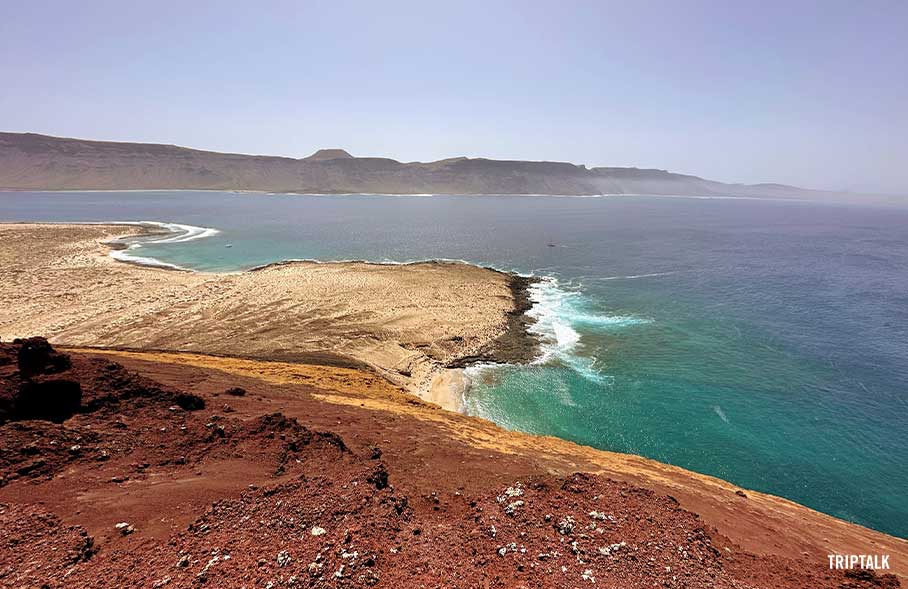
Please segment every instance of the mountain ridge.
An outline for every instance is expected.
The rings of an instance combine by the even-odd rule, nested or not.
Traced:
[[[342,148],[322,149],[305,158],[215,152],[167,144],[100,141],[35,134],[0,132],[0,189],[27,190],[205,189],[327,194],[354,193],[412,194],[595,195],[644,194],[690,196],[729,196],[783,198],[812,198],[847,195],[775,184],[728,184],[660,169],[628,167],[590,167],[566,162],[544,161],[500,160],[484,158],[453,157],[431,162],[403,162],[383,157],[354,157]]]

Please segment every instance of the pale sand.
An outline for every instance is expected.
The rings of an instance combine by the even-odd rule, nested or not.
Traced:
[[[449,371],[443,367],[460,358],[480,355],[508,328],[507,313],[515,308],[508,275],[462,263],[424,263],[407,265],[295,262],[276,265],[252,272],[222,273],[179,272],[113,261],[104,242],[145,230],[138,226],[119,225],[0,224],[0,339],[40,335],[62,345],[184,351],[279,360],[334,361],[345,357],[368,365],[393,382],[447,409],[460,410],[464,383],[461,370]]]
[[[463,412],[464,395],[469,385],[469,380],[464,373],[464,369],[444,369],[439,371],[425,395],[420,395],[426,400],[436,404],[447,410],[458,412]]]

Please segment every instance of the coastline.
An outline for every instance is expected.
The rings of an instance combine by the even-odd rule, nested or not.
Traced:
[[[509,287],[514,303],[513,309],[507,313],[507,327],[488,347],[477,354],[456,359],[448,364],[448,368],[459,369],[482,363],[513,364],[528,364],[539,357],[540,337],[528,330],[536,321],[526,313],[533,308],[533,303],[530,299],[529,290],[533,285],[541,282],[540,278],[506,273],[509,278]]]
[[[674,497],[753,550],[802,519],[799,539],[784,544],[819,556],[821,548],[840,552],[869,542],[900,555],[906,553],[904,541],[827,516],[778,497],[749,492],[742,497],[734,484],[631,455],[602,452],[558,439],[509,432],[482,420],[437,409],[468,386],[460,366],[481,361],[515,361],[532,349],[519,335],[528,328],[529,289],[536,281],[466,264],[442,262],[389,265],[348,262],[323,263],[293,262],[242,273],[163,272],[160,268],[118,263],[107,255],[106,241],[144,230],[138,226],[0,224],[0,339],[44,331],[58,344],[103,356],[195,366],[296,388],[323,403],[413,418],[417,424],[429,424],[481,450],[522,457],[548,472],[588,471],[646,486]],[[377,321],[361,310],[336,308],[342,299],[331,299],[340,285],[371,304],[388,303],[387,288],[404,285],[404,305]],[[376,374],[394,385],[349,392],[349,374],[326,382],[322,375],[334,366]],[[455,326],[482,324],[491,328],[472,342],[450,330],[438,336],[438,314]],[[318,331],[314,340],[298,339],[306,330],[281,331],[314,313],[319,316],[305,325]],[[285,299],[303,294],[317,298],[316,305],[297,314]],[[201,338],[168,339],[167,332],[176,329],[199,331]],[[243,298],[253,285],[263,307],[249,309],[249,298]],[[223,296],[241,299],[227,308],[209,304]],[[396,331],[374,330],[377,324],[407,324]],[[460,305],[465,299],[474,304],[470,317]],[[749,526],[747,534],[734,529],[742,521]],[[16,261],[27,246],[31,258]],[[214,328],[225,321],[229,327],[218,333]],[[194,382],[193,378],[180,373],[179,381]],[[408,393],[416,393],[433,405],[423,403]],[[285,372],[303,373],[286,381]],[[414,312],[429,320],[413,322]],[[141,318],[149,309],[160,314]],[[262,348],[262,340],[279,344]],[[160,290],[168,296],[156,301]],[[356,363],[344,366],[347,357]]]
[[[805,202],[821,204],[830,202],[819,199],[811,199],[796,197],[754,196],[740,196],[713,194],[676,194],[640,193],[598,193],[576,194],[538,193],[463,193],[359,192],[319,192],[275,191],[235,189],[173,188],[135,189],[40,189],[0,188],[0,193],[39,192],[54,193],[134,193],[179,192],[226,193],[243,195],[339,197],[358,196],[417,197],[454,196],[477,197],[537,197],[560,198],[652,198],[702,199],[711,200],[751,200],[781,202]]]
[[[529,364],[540,357],[540,336],[528,330],[536,321],[526,313],[534,306],[529,297],[529,288],[539,282],[538,278],[518,275],[514,273],[504,273],[508,278],[508,284],[514,304],[513,308],[506,313],[506,326],[500,334],[477,353],[456,358],[448,363],[438,371],[430,383],[427,393],[421,396],[425,399],[435,403],[448,410],[464,414],[466,402],[472,383],[465,369],[479,365],[500,364]]]
[[[468,381],[459,368],[477,361],[526,362],[533,359],[536,341],[526,330],[530,320],[523,315],[530,305],[525,291],[532,280],[462,262],[434,261],[407,263],[284,261],[241,272],[220,273],[198,272],[157,262],[151,265],[116,253],[130,250],[130,238],[168,235],[178,227],[190,235],[176,240],[196,239],[216,230],[143,221],[139,223],[0,223],[5,235],[1,245],[0,300],[5,303],[0,316],[0,337],[6,339],[41,333],[57,344],[123,349],[184,351],[275,360],[310,357],[325,352],[364,364],[394,384],[450,410],[460,411]],[[66,305],[56,309],[51,298],[68,292]],[[244,331],[263,335],[239,342]],[[19,292],[39,293],[25,302]],[[28,262],[20,253],[31,251]]]

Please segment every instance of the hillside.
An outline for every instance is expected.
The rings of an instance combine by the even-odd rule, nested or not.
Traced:
[[[0,586],[65,588],[114,587],[527,587],[812,588],[895,589],[904,573],[905,542],[814,512],[793,503],[640,458],[596,451],[558,440],[502,431],[488,422],[444,411],[415,399],[372,374],[345,368],[172,354],[54,350],[41,338],[0,343],[0,570]],[[870,546],[892,556],[893,572],[828,570],[827,551],[853,553]]]
[[[304,159],[209,152],[170,145],[95,141],[52,137],[35,134],[0,133],[0,190],[135,189],[205,189],[334,194],[353,193],[418,194],[526,194],[573,195],[630,194],[811,198],[828,197],[835,194],[770,184],[752,185],[726,184],[655,169],[603,167],[589,168],[568,163],[494,160],[478,158],[455,158],[426,163],[403,163],[391,159],[354,157],[342,149],[323,149]]]

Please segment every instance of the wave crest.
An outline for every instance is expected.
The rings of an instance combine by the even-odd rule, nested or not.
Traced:
[[[168,233],[162,237],[154,236],[140,236],[138,242],[131,239],[123,240],[128,246],[124,249],[112,250],[109,255],[113,258],[120,261],[153,267],[183,270],[188,269],[178,265],[162,261],[152,257],[136,255],[135,251],[142,248],[143,244],[171,244],[188,242],[213,236],[220,233],[219,229],[184,224],[155,221],[127,221],[123,222],[111,222],[110,224],[147,226],[157,227],[166,230]]]
[[[579,373],[587,379],[607,385],[611,378],[603,374],[597,364],[597,358],[582,355],[582,337],[579,330],[613,330],[635,325],[652,323],[652,319],[628,315],[618,315],[596,314],[588,310],[580,292],[563,288],[555,277],[545,277],[530,287],[528,294],[533,306],[526,314],[536,322],[527,330],[541,340],[541,354],[533,364],[543,364],[555,360]]]

